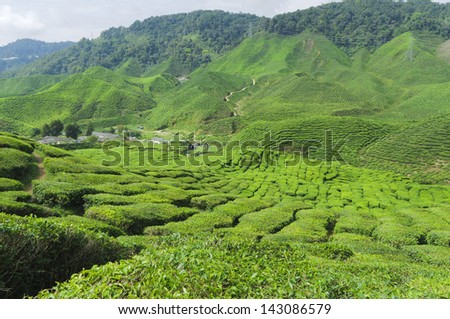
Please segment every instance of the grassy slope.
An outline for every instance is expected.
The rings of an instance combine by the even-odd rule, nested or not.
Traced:
[[[159,78],[136,79],[118,75],[107,69],[97,67],[88,70],[84,73],[72,76],[42,91],[29,95],[0,99],[0,116],[12,120],[25,122],[35,126],[39,126],[53,119],[60,119],[66,122],[88,119],[98,120],[110,119],[116,124],[120,124],[120,116],[134,115],[147,111],[155,106],[150,89],[151,83]]]
[[[0,98],[5,97],[12,96],[29,94],[41,89],[52,85],[57,83],[65,78],[65,76],[39,75],[37,76],[33,76],[18,78],[8,78],[0,79]]]
[[[224,101],[225,96],[230,92],[239,90],[244,87],[251,84],[251,79],[245,76],[235,75],[210,71],[202,68],[191,74],[188,80],[172,90],[166,91],[156,98],[158,105],[150,114],[147,118],[147,123],[150,127],[155,129],[162,128],[169,126],[175,126],[194,130],[204,123],[215,120],[230,117],[232,112],[227,102]]]
[[[392,133],[384,139],[370,146],[364,156],[364,160],[372,167],[395,170],[408,174],[420,180],[430,183],[450,183],[450,151],[450,129],[450,114],[433,118],[417,124],[412,125],[401,131]]]

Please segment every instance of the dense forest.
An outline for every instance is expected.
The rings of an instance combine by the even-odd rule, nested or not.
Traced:
[[[362,48],[366,48],[372,51],[403,33],[410,31],[428,31],[446,38],[450,38],[450,3],[442,4],[425,1],[394,2],[390,0],[348,0],[341,3],[332,3],[292,13],[283,14],[275,17],[269,22],[267,27],[269,32],[288,35],[301,33],[306,30],[320,33],[326,36],[337,45],[351,54]]]
[[[301,11],[279,15],[271,19],[248,14],[235,14],[218,11],[201,11],[150,18],[143,21],[137,21],[129,27],[112,28],[102,33],[100,37],[93,40],[83,39],[76,45],[56,54],[38,61],[30,67],[21,70],[15,75],[44,74],[71,74],[81,72],[92,66],[101,66],[114,69],[129,61],[137,62],[137,69],[143,71],[151,70],[153,66],[163,64],[155,73],[167,72],[176,75],[185,74],[229,51],[241,43],[243,39],[262,31],[284,35],[299,34],[306,30],[321,33],[350,55],[362,48],[366,48],[372,51],[403,33],[409,31],[428,31],[446,38],[450,37],[450,4],[442,4],[419,0],[404,2],[385,0],[381,1],[369,0],[348,0],[340,3],[331,3]]]

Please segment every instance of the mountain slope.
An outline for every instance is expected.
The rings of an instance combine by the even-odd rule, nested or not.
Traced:
[[[450,183],[450,111],[447,107],[448,114],[442,116],[436,117],[408,127],[403,130],[398,131],[391,134],[384,139],[370,146],[363,157],[368,166],[373,168],[395,170],[413,177],[418,180],[428,183]]]
[[[101,66],[109,68],[118,68],[131,58],[135,59],[143,70],[164,62],[172,58],[176,64],[183,65],[182,73],[173,73],[177,75],[188,73],[201,65],[209,62],[218,55],[228,51],[238,45],[246,36],[250,30],[259,30],[260,17],[248,14],[233,14],[220,11],[197,11],[190,13],[185,13],[151,18],[133,23],[129,28],[112,28],[103,32],[99,38],[92,40],[83,39],[74,46],[58,54],[38,61],[30,67],[18,73],[22,75],[39,73],[50,74],[71,74],[83,71],[92,66]]]
[[[145,79],[137,79],[133,82],[132,78],[118,75],[112,71],[100,67],[92,68],[81,74],[72,76],[42,91],[29,95],[0,99],[0,116],[7,119],[25,122],[35,126],[39,126],[53,119],[60,119],[66,122],[77,121],[88,119],[95,121],[109,120],[112,124],[107,125],[122,124],[142,112],[146,112],[156,105],[150,87],[152,83],[162,77],[157,77]],[[167,79],[162,78],[162,82],[171,82]]]
[[[374,73],[402,85],[411,85],[430,84],[448,82],[450,78],[450,66],[436,56],[437,44],[443,43],[445,39],[430,35],[422,34],[422,35],[409,32],[396,38],[377,50],[368,63],[368,69]]]
[[[106,31],[97,39],[91,41],[84,39],[71,48],[49,58],[45,58],[15,74],[21,75],[34,74],[71,74],[81,72],[92,66],[102,66],[114,69],[119,67],[131,58],[135,59],[144,72],[162,63],[167,63],[166,70],[174,75],[186,74],[198,67],[214,60],[237,46],[245,39],[261,31],[277,35],[296,35],[308,31],[322,34],[344,51],[351,55],[364,48],[371,52],[403,33],[409,31],[426,31],[449,39],[448,17],[450,4],[440,4],[429,1],[413,1],[403,2],[387,0],[381,1],[368,0],[360,1],[347,0],[341,3],[331,3],[290,13],[278,15],[271,19],[245,14],[233,14],[220,11],[198,11],[186,14],[179,14],[152,18],[136,22],[128,28],[113,28]]]
[[[22,39],[0,47],[0,73],[8,69],[31,63],[39,58],[62,50],[74,44],[73,42],[46,43],[46,42],[28,39]]]

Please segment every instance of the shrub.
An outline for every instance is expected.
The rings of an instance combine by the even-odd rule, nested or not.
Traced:
[[[305,203],[300,201],[299,202],[293,201],[295,202],[282,202],[276,206],[261,210],[261,211],[250,213],[245,215],[239,219],[239,223],[233,228],[227,230],[227,233],[233,237],[251,237],[257,239],[263,236],[277,232],[294,221],[295,219],[295,213],[301,209],[308,208],[308,207]]]
[[[42,144],[38,144],[37,147],[37,149],[43,153],[46,157],[60,158],[67,157],[72,157],[72,155],[70,152],[51,146]]]
[[[0,148],[10,148],[18,150],[29,154],[33,153],[34,149],[34,147],[30,144],[21,140],[15,138],[2,135],[0,135]]]
[[[138,204],[123,206],[102,206],[92,207],[88,209],[85,215],[87,217],[103,221],[115,226],[132,235],[143,233],[145,227],[150,226],[162,225],[172,221],[181,221],[197,213],[197,210],[189,208],[179,208],[170,204],[144,203],[146,204]]]
[[[0,192],[9,191],[18,191],[23,189],[24,188],[23,184],[18,181],[6,178],[0,178]]]
[[[25,294],[32,295],[45,288],[51,287],[55,282],[65,281],[73,274],[85,268],[89,268],[96,264],[101,264],[128,256],[127,252],[118,242],[103,234],[97,234],[75,227],[64,225],[54,220],[42,219],[31,217],[22,217],[0,214],[0,261],[0,282],[3,281],[5,289],[0,291],[0,297],[15,298],[21,297]]]
[[[217,206],[227,203],[228,201],[232,201],[236,199],[236,197],[231,195],[225,194],[209,194],[211,195],[207,195],[194,198],[191,199],[191,205],[200,209],[205,210],[210,210]]]
[[[334,230],[335,233],[340,233],[344,232],[358,234],[367,236],[371,236],[373,232],[379,223],[375,217],[369,214],[353,213],[348,213],[343,216],[339,218]]]
[[[423,262],[438,266],[446,266],[446,267],[450,266],[450,255],[448,252],[448,247],[437,246],[425,245],[421,245],[419,246],[405,246],[403,249],[410,258],[415,262]]]
[[[39,205],[28,203],[18,202],[10,200],[6,200],[0,199],[0,212],[2,212],[13,215],[24,216],[33,215],[39,217],[43,217],[58,216],[58,213],[48,208]]]
[[[322,244],[318,244],[310,245],[306,246],[307,251],[314,255],[325,258],[329,259],[346,260],[353,256],[354,252],[348,246],[336,243],[324,243]]]
[[[33,193],[36,199],[39,203],[48,205],[52,207],[54,206],[69,207],[74,207],[78,208],[83,206],[84,203],[83,196],[88,194],[92,194],[96,192],[95,189],[88,187],[80,186],[68,183],[57,182],[40,180],[34,180],[33,183]]]
[[[296,215],[296,220],[284,228],[279,232],[275,234],[267,236],[263,240],[268,241],[272,240],[280,242],[300,242],[307,243],[324,242],[328,241],[329,234],[327,229],[330,224],[334,222],[334,213],[312,210],[300,210]]]
[[[78,162],[73,158],[64,157],[66,158],[45,158],[44,165],[48,173],[55,174],[63,172],[68,173],[84,173],[103,174],[120,175],[117,169],[89,163],[78,161]]]
[[[382,242],[388,243],[396,247],[399,247],[409,245],[416,245],[420,243],[423,236],[423,234],[416,230],[411,227],[406,226],[396,223],[384,223],[379,226],[374,230],[373,234],[374,238]]]
[[[50,220],[54,220],[62,224],[70,226],[75,226],[82,229],[93,231],[97,233],[101,232],[106,234],[112,237],[118,237],[126,234],[122,230],[107,223],[89,218],[74,215],[70,215],[70,216],[50,218]]]
[[[427,238],[427,240],[428,244],[438,246],[450,247],[450,231],[444,231],[436,230],[428,233]]]
[[[14,149],[4,148],[0,148],[0,159],[1,157],[0,166],[0,177],[21,180],[25,178],[30,172],[31,166],[33,163],[33,157],[30,155],[21,151]]]

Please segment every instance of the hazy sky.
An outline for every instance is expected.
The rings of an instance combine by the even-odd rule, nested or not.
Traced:
[[[128,26],[137,20],[142,20],[152,16],[191,11],[201,9],[219,9],[232,12],[239,12],[252,13],[271,17],[276,14],[298,10],[333,1],[329,0],[135,0],[131,1],[127,0],[0,0],[0,46],[21,38],[30,38],[48,41],[61,41],[68,40],[77,41],[83,37],[90,38],[97,37],[102,31],[114,26]]]

